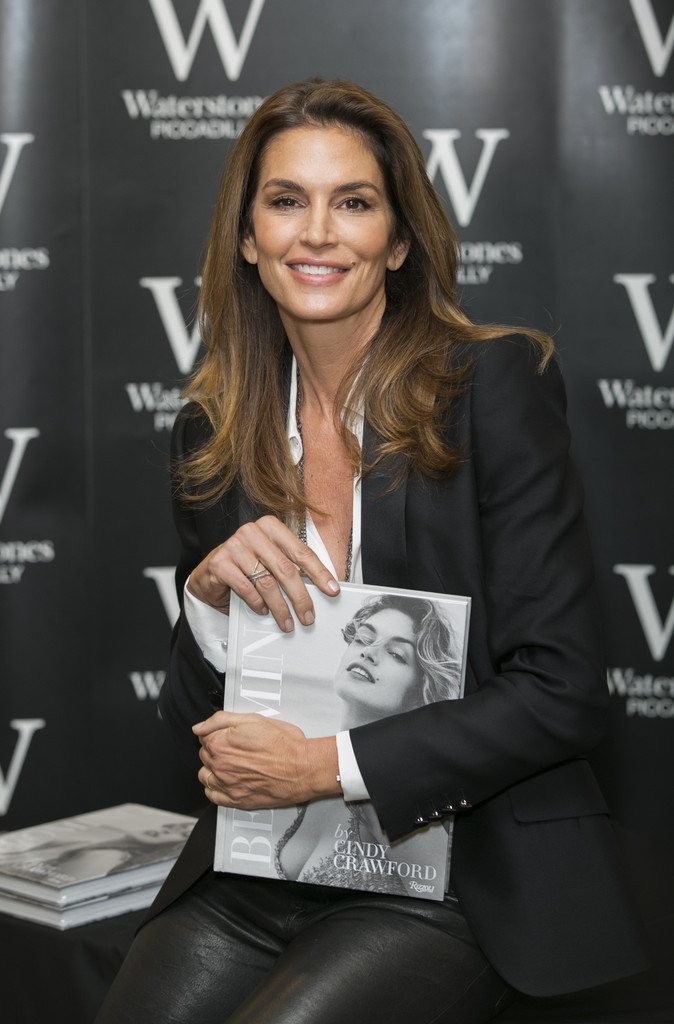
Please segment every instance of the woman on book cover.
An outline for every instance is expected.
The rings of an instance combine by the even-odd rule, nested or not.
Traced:
[[[160,705],[163,718],[203,786],[208,805],[140,932],[99,1016],[99,1024],[127,1021],[232,1024],[488,1021],[516,990],[539,997],[582,989],[644,969],[647,961],[604,802],[584,755],[602,736],[608,699],[580,482],[569,459],[564,389],[550,338],[540,332],[471,323],[455,297],[460,247],[409,128],[387,104],[352,83],[311,80],[279,90],[260,105],[234,145],[220,185],[202,279],[199,318],[207,354],[191,381],[173,434],[174,512],[182,547],[176,578],[181,608]],[[271,615],[285,632],[311,625],[315,615],[305,576],[327,595],[339,593],[339,580],[472,597],[465,697],[439,700],[319,739],[272,717],[214,711],[222,706],[229,596],[234,590],[254,613]],[[290,807],[340,793],[349,801],[370,799],[391,842],[447,815],[455,817],[450,894],[443,902],[212,872],[216,809]]]
[[[180,822],[166,822],[158,827],[149,827],[130,832],[114,826],[96,825],[96,839],[89,830],[86,835],[78,834],[77,828],[63,829],[61,836],[23,850],[0,854],[0,872],[60,886],[69,885],[122,871],[128,867],[136,867],[176,857],[181,850],[194,825],[192,821]]]
[[[343,706],[341,728],[346,730],[374,721],[386,715],[406,711],[432,701],[455,699],[460,695],[459,661],[449,623],[431,600],[386,593],[366,601],[341,631],[347,646],[335,673],[335,691]],[[344,842],[335,846],[335,837],[345,837],[357,849],[376,850],[384,838],[376,815],[370,802],[333,800],[305,803],[277,845],[275,860],[279,877],[311,883],[344,886],[350,881],[356,889],[408,894],[410,878],[385,869],[384,862],[401,857],[399,852],[375,854],[382,861],[377,874],[360,870],[363,858],[346,859]],[[406,842],[403,863],[427,866],[430,849],[426,835],[414,833]],[[446,835],[441,833],[434,844],[441,856],[447,856]]]

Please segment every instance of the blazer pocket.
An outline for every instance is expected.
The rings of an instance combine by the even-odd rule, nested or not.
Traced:
[[[608,808],[591,768],[585,759],[575,759],[555,766],[510,787],[509,794],[515,819],[522,823],[578,817],[590,815],[608,815]]]

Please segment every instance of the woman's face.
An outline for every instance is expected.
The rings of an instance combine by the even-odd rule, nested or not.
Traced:
[[[406,255],[407,245],[392,244],[393,218],[387,199],[382,172],[372,152],[357,133],[336,127],[305,127],[283,131],[272,138],[263,156],[252,211],[252,230],[241,246],[244,259],[258,266],[261,281],[276,303],[291,341],[293,327],[315,322],[339,321],[347,331],[345,337],[369,336],[377,328],[385,306],[385,271],[398,269]]]
[[[372,711],[372,719],[382,717],[418,706],[423,702],[422,688],[423,676],[417,659],[413,620],[399,609],[387,608],[376,612],[358,625],[354,638],[343,655],[337,670],[335,688],[337,695],[348,704],[366,712]]]

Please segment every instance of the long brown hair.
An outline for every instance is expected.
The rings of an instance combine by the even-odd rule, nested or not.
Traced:
[[[276,305],[261,283],[256,267],[245,262],[240,245],[249,231],[261,159],[271,138],[280,132],[304,126],[337,126],[357,132],[371,149],[382,171],[394,220],[393,240],[409,242],[408,254],[400,269],[386,273],[386,309],[378,332],[345,375],[337,392],[336,417],[351,394],[350,407],[364,409],[365,417],[380,439],[373,461],[363,466],[346,418],[341,424],[342,435],[355,469],[365,473],[386,456],[402,456],[400,473],[413,468],[431,477],[449,476],[461,462],[462,453],[446,442],[446,418],[449,405],[467,386],[470,361],[456,356],[470,343],[513,332],[510,327],[472,325],[454,298],[460,251],[458,240],[428,175],[421,151],[403,120],[385,103],[354,83],[313,79],[284,88],[267,98],[253,115],[232,150],[220,184],[202,278],[198,319],[207,353],[184,394],[198,403],[210,422],[211,434],[204,446],[181,461],[175,470],[182,496],[207,506],[239,480],[251,503],[286,520],[303,514],[306,508],[301,479],[289,456],[283,405],[286,337]],[[541,350],[541,366],[551,357],[552,341],[543,333],[527,332]]]

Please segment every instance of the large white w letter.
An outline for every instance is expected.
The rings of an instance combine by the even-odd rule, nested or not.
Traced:
[[[177,81],[185,81],[189,74],[206,25],[209,24],[227,77],[233,81],[238,80],[263,7],[265,0],[252,0],[237,44],[223,0],[201,0],[187,42],[183,35],[171,0],[149,0]]]
[[[40,431],[36,428],[9,428],[4,431],[4,436],[10,439],[14,444],[0,486],[0,523],[1,523],[27,446],[30,440],[39,436]]]
[[[34,141],[34,135],[27,133],[2,133],[0,137],[0,142],[7,145],[8,149],[0,175],[0,212],[1,214],[6,196],[12,181],[21,152],[24,146]]]
[[[672,17],[666,37],[663,41],[650,0],[629,0],[654,74],[659,77],[664,75],[674,47],[674,14]]]
[[[655,565],[623,564],[616,564],[613,571],[624,577],[629,589],[652,656],[655,661],[660,661],[664,658],[674,630],[674,598],[671,604],[665,622],[661,620],[647,578],[656,571]],[[669,573],[674,576],[674,566],[669,566]]]
[[[156,566],[143,569],[143,575],[147,578],[154,580],[165,611],[169,620],[170,625],[173,626],[179,617],[180,611],[179,602],[176,594],[174,581],[175,575],[175,567],[171,566]]]
[[[506,129],[479,129],[474,133],[483,143],[482,149],[470,188],[468,187],[455,150],[454,141],[462,136],[458,129],[429,129],[422,132],[423,136],[431,141],[432,147],[427,166],[427,172],[432,182],[439,168],[459,224],[464,227],[469,225],[483,186],[496,149],[500,141],[509,137],[511,133]]]
[[[657,280],[654,274],[615,274],[612,280],[625,287],[648,354],[654,371],[661,371],[664,367],[674,340],[674,308],[663,334],[655,312],[648,287]],[[674,283],[674,273],[669,278],[670,283]]]
[[[45,719],[15,719],[10,722],[10,726],[18,731],[19,735],[10,763],[6,779],[0,767],[0,815],[5,815],[7,812],[34,733],[34,732],[46,726]]]
[[[176,287],[182,285],[182,279],[178,277],[160,278],[143,277],[139,282],[141,286],[150,290],[153,296],[180,372],[183,376],[191,373],[201,341],[198,323],[194,325],[190,336],[187,331],[175,292]],[[201,280],[197,279],[194,284],[199,285]]]

